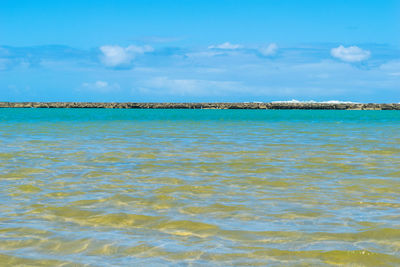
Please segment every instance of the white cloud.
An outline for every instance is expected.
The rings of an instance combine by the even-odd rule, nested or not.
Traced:
[[[391,76],[400,76],[400,61],[398,60],[393,60],[381,65],[380,68],[380,70],[384,71],[386,73]]]
[[[267,56],[271,56],[275,54],[276,54],[276,53],[278,49],[278,47],[276,43],[272,43],[268,45],[268,46],[260,48],[259,51],[262,55]]]
[[[153,51],[155,50],[152,47],[147,45],[145,46],[139,46],[131,45],[125,48],[117,45],[113,46],[109,45],[99,47],[102,53],[101,60],[103,64],[109,67],[114,67],[126,65],[129,65],[134,58],[138,55]]]
[[[108,83],[104,81],[96,81],[94,85],[95,85],[96,88],[104,88],[108,86]]]
[[[109,84],[108,82],[99,80],[97,82],[91,83],[86,82],[82,84],[82,87],[88,90],[93,91],[105,93],[106,92],[110,92],[117,91],[121,88],[120,87],[118,83]]]
[[[158,94],[162,95],[164,94],[184,96],[201,96],[218,95],[223,94],[227,92],[240,92],[244,89],[240,83],[233,81],[217,81],[213,80],[191,79],[172,79],[168,77],[156,77],[142,82],[139,91],[154,94]]]
[[[339,47],[331,49],[331,55],[334,57],[347,62],[359,62],[365,60],[369,58],[371,54],[371,52],[367,50],[364,50],[356,46],[345,47],[341,45]]]
[[[226,42],[218,45],[212,45],[207,48],[212,49],[216,49],[233,50],[243,48],[243,46],[238,44],[231,44],[230,42]]]

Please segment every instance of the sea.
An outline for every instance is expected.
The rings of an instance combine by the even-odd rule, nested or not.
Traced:
[[[280,110],[76,109],[2,108],[0,112],[0,266],[400,266],[400,111]]]

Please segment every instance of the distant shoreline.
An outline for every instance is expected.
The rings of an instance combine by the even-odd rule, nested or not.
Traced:
[[[315,110],[400,110],[400,103],[319,103],[297,102],[293,103],[287,102],[251,102],[229,103],[225,102],[217,103],[195,103],[157,103],[113,102],[0,102],[0,108],[88,108],[123,109],[269,109],[273,110],[280,109],[291,109],[302,110],[306,109]]]

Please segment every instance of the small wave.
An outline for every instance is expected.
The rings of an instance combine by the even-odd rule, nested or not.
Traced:
[[[286,101],[272,101],[272,103],[315,103],[332,104],[358,104],[358,102],[344,101],[335,100],[323,101],[317,101],[311,100],[305,101],[301,101],[294,99]]]

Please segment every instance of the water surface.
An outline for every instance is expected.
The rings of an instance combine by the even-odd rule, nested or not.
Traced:
[[[206,266],[247,265],[389,266],[400,265],[400,111],[202,110],[112,110],[88,109],[0,109],[0,263],[7,265],[48,266],[101,266],[156,265]]]

